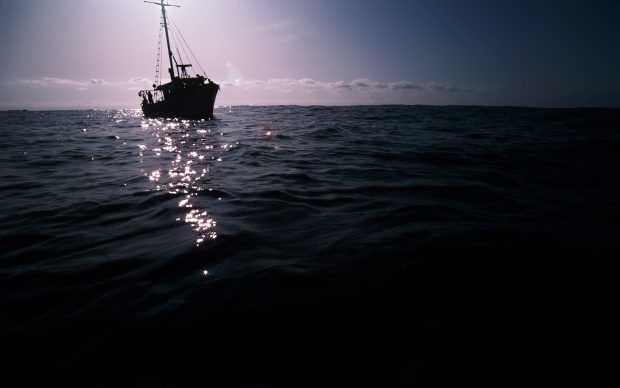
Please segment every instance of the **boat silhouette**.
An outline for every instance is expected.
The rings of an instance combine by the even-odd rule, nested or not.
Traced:
[[[178,28],[167,14],[166,7],[180,7],[176,5],[168,4],[161,0],[160,2],[144,1],[161,6],[162,12],[158,48],[155,83],[152,90],[140,90],[139,95],[142,99],[141,107],[145,117],[154,118],[154,117],[191,119],[212,118],[215,100],[220,86],[208,78],[181,34]],[[170,77],[170,82],[161,84],[161,64],[162,29],[164,33],[169,63],[168,73]],[[202,71],[191,76],[187,71],[195,69],[184,47],[187,48]],[[173,54],[170,38],[169,22],[171,21],[173,37],[177,55]],[[184,44],[181,49],[186,56],[182,56],[178,46]]]

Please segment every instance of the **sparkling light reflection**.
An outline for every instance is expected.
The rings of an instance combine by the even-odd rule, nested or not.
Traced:
[[[175,220],[190,225],[195,235],[195,240],[197,247],[206,241],[217,239],[216,220],[209,213],[195,204],[200,193],[205,190],[207,198],[212,196],[213,187],[209,187],[209,175],[212,163],[222,162],[221,153],[228,151],[237,145],[230,144],[218,144],[222,133],[204,127],[214,125],[208,121],[202,121],[145,119],[140,126],[151,133],[157,138],[157,146],[150,149],[146,144],[138,144],[140,160],[145,156],[159,158],[167,163],[162,163],[160,167],[144,173],[150,181],[156,183],[156,190],[166,192],[178,198],[178,206],[186,211],[185,217],[180,217]],[[207,269],[202,273],[207,276]],[[220,196],[213,200],[221,200]]]

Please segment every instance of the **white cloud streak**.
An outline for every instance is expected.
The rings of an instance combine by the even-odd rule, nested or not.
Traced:
[[[425,83],[415,83],[404,80],[389,82],[381,82],[363,78],[348,81],[344,80],[327,82],[305,77],[303,78],[273,78],[265,80],[241,80],[217,82],[223,87],[218,97],[218,104],[232,105],[241,104],[266,105],[275,104],[307,104],[332,105],[365,104],[465,104],[480,102],[484,95],[484,91],[476,91],[468,88],[431,82]],[[0,105],[7,105],[6,101],[23,101],[23,105],[36,104],[43,106],[52,102],[57,106],[62,106],[62,101],[72,101],[81,100],[88,105],[90,100],[98,104],[105,101],[115,105],[138,106],[137,90],[150,89],[153,81],[144,77],[134,77],[126,80],[112,81],[96,78],[85,80],[76,80],[54,77],[43,77],[35,79],[23,79],[0,82]]]
[[[289,30],[296,23],[291,20],[280,20],[264,26],[258,28],[256,32],[269,33],[278,33]]]
[[[227,86],[231,86],[245,88],[250,88],[261,87],[273,90],[287,90],[292,88],[303,89],[321,89],[327,91],[356,91],[361,92],[384,91],[409,91],[423,93],[466,93],[473,92],[472,89],[458,86],[437,84],[433,82],[418,84],[408,81],[379,82],[368,79],[357,79],[350,81],[342,81],[322,82],[309,78],[294,79],[288,78],[273,78],[266,81],[259,80],[224,83]]]
[[[256,32],[265,36],[269,37],[279,43],[288,43],[296,41],[299,39],[313,35],[301,27],[297,21],[293,20],[281,20],[259,27]],[[301,32],[299,32],[301,28]]]
[[[127,86],[138,86],[146,87],[153,82],[146,78],[136,77],[129,80],[112,82],[97,78],[92,78],[88,80],[75,80],[52,77],[43,77],[36,79],[19,79],[6,81],[4,84],[40,88],[61,87],[78,89],[79,90],[87,89],[91,87],[104,86],[120,87]]]
[[[469,88],[451,85],[446,85],[433,82],[419,83],[403,80],[388,82],[381,82],[365,78],[325,82],[307,78],[274,78],[266,80],[242,80],[238,82],[226,82],[222,84],[222,98],[229,98],[240,105],[244,103],[257,105],[268,104],[306,104],[336,105],[359,104],[466,104],[479,102],[478,92]]]

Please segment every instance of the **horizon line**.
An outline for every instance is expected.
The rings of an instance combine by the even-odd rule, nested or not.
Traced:
[[[218,109],[234,107],[379,107],[383,106],[418,107],[462,107],[503,108],[547,109],[620,109],[620,105],[616,106],[609,106],[595,105],[589,106],[585,105],[581,106],[545,106],[519,105],[465,104],[418,104],[394,103],[392,104],[231,104],[215,106],[214,109]],[[0,108],[0,112],[9,112],[28,111],[32,112],[61,111],[118,110],[141,110],[141,107],[77,107],[55,108],[30,108],[22,107],[20,108]]]

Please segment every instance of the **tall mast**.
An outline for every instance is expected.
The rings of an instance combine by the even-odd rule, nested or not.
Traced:
[[[164,23],[164,27],[167,45],[169,61],[170,65],[169,69],[169,73],[171,78],[171,81],[174,80],[175,76],[172,53],[169,38],[169,34],[167,24],[166,12],[165,8],[166,6],[181,7],[177,5],[164,4],[164,0],[160,0],[160,3],[149,1],[144,1],[145,3],[149,3],[153,4],[160,5],[162,9],[162,16]]]

